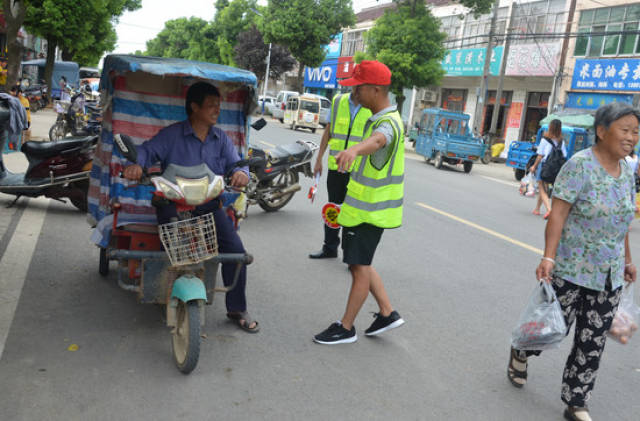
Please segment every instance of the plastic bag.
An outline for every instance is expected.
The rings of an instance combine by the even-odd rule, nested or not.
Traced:
[[[640,308],[634,303],[633,296],[633,282],[624,286],[619,305],[608,334],[611,338],[625,345],[637,329],[640,322]]]
[[[519,189],[519,193],[527,197],[534,197],[536,192],[535,191],[535,181],[532,173],[528,172],[521,180],[521,183]]]
[[[531,295],[528,303],[520,318],[516,327],[513,331],[511,343],[513,347],[518,350],[544,350],[557,347],[561,341],[566,336],[567,330],[560,304],[552,287],[548,282],[541,282],[534,290]]]

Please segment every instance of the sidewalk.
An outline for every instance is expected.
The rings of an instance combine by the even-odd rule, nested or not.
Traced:
[[[30,140],[39,141],[49,141],[49,130],[56,120],[57,115],[52,108],[46,108],[31,114],[31,135]],[[24,172],[29,164],[23,154],[18,152],[16,153],[3,154],[3,160],[8,170],[12,172]]]

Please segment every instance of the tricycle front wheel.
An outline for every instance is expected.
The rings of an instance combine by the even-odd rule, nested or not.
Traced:
[[[443,164],[443,158],[440,152],[436,152],[434,160],[434,164],[435,168],[440,169],[442,168]]]
[[[186,303],[179,301],[176,311],[176,325],[172,333],[172,347],[175,364],[183,374],[189,374],[196,366],[199,358],[200,344],[200,311],[197,301],[190,301]]]
[[[465,161],[463,164],[464,172],[466,173],[470,173],[472,169],[473,165],[473,162],[469,161]]]

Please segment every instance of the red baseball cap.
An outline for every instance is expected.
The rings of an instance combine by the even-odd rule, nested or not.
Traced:
[[[352,77],[338,82],[344,86],[353,86],[365,84],[376,85],[391,85],[391,72],[386,65],[378,61],[363,60],[363,61],[355,66]]]

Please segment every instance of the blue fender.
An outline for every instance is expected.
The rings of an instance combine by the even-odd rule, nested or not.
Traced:
[[[206,290],[203,281],[196,277],[191,275],[184,275],[175,280],[173,285],[171,298],[176,298],[185,303],[192,300],[207,300]]]

